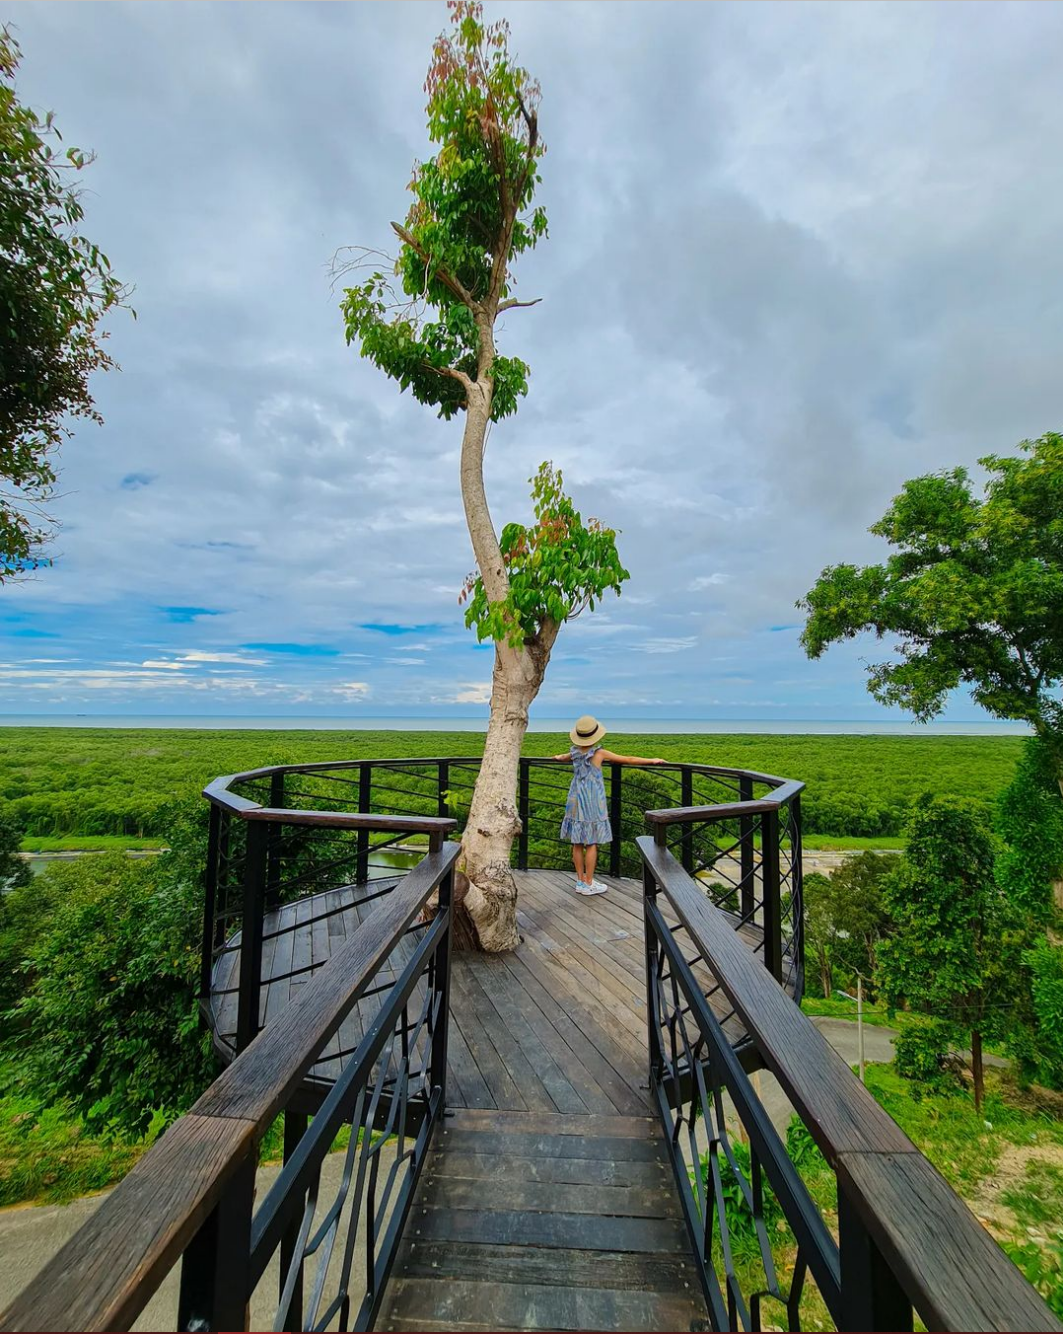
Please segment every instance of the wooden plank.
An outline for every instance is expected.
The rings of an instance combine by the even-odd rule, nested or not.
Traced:
[[[504,955],[491,963],[493,979],[499,991],[518,1012],[526,1016],[527,1023],[548,1054],[564,1072],[566,1078],[590,1112],[616,1113],[616,1105],[589,1070],[584,1059],[587,1044],[581,1034],[569,1032],[567,1036],[574,1045],[554,1026],[552,1014],[542,1010],[509,969]]]
[[[555,1285],[452,1280],[442,1284],[428,1279],[397,1279],[392,1284],[387,1318],[402,1321],[407,1311],[416,1312],[418,1319],[433,1321],[436,1329],[474,1312],[494,1329],[514,1328],[536,1330],[674,1330],[691,1328],[691,1322],[705,1313],[690,1296],[665,1295],[635,1290],[609,1290],[598,1287],[564,1288]]]
[[[476,967],[455,965],[452,969],[452,995],[463,1008],[463,1015],[471,1009],[489,1036],[492,1045],[518,1091],[523,1107],[530,1111],[554,1112],[556,1104],[522,1049],[521,1044],[510,1031],[489,996],[479,984]],[[502,1102],[498,1102],[499,1108],[506,1105]]]
[[[564,1135],[524,1133],[506,1133],[491,1131],[452,1129],[446,1122],[436,1136],[440,1152],[476,1153],[484,1155],[594,1159],[612,1162],[653,1162],[664,1164],[666,1160],[663,1139],[646,1140],[602,1135],[587,1136],[576,1134]]]
[[[412,1215],[406,1234],[411,1240],[480,1241],[495,1244],[654,1253],[680,1253],[689,1245],[685,1225],[680,1219],[606,1218],[564,1213],[535,1214],[522,1211],[456,1210],[429,1208]]]
[[[496,1050],[461,981],[461,968],[452,968],[451,982],[453,1002],[450,1020],[451,1032],[456,1028],[461,1032],[473,1061],[488,1088],[494,1106],[511,1110],[525,1110],[527,1105],[510,1072]]]
[[[567,915],[550,911],[541,905],[537,896],[525,896],[523,907],[518,910],[518,919],[526,923],[525,940],[532,931],[536,942],[546,945],[555,944],[558,949],[568,951],[596,976],[618,999],[633,1009],[645,1004],[645,987],[642,973],[636,973],[604,951],[595,950],[572,926]]]
[[[478,1129],[514,1133],[531,1133],[537,1135],[550,1135],[611,1136],[652,1140],[656,1141],[662,1134],[658,1120],[651,1116],[622,1116],[595,1114],[568,1115],[547,1112],[523,1113],[492,1111],[465,1111],[450,1121],[449,1129]]]
[[[616,1161],[597,1159],[528,1157],[508,1153],[503,1157],[449,1150],[433,1155],[424,1168],[438,1177],[452,1177],[487,1182],[503,1177],[517,1181],[532,1181],[614,1186],[663,1186],[671,1190],[673,1180],[669,1166],[664,1161]]]
[[[524,968],[551,995],[589,1042],[632,1090],[645,1082],[646,1048],[644,1040],[640,1043],[630,1031],[620,1029],[614,1013],[583,990],[570,970],[551,965],[543,958],[531,958],[518,954],[514,961],[515,968]],[[643,1111],[645,1106],[624,1110]]]
[[[421,1240],[412,1247],[405,1241],[396,1259],[394,1273],[410,1278],[461,1279],[479,1277],[488,1282],[532,1283],[576,1287],[602,1287],[614,1290],[628,1289],[655,1292],[699,1293],[699,1284],[691,1253],[661,1254],[526,1247],[452,1241]]]
[[[573,1050],[584,1071],[592,1077],[611,1102],[612,1110],[624,1114],[643,1114],[648,1108],[648,1095],[637,1087],[641,1080],[629,1058],[604,1036],[587,1032],[571,1015],[571,1010],[580,1008],[569,1001],[563,1006],[520,959],[512,956],[503,956],[507,969]],[[619,1074],[614,1064],[601,1053],[600,1046],[604,1046],[619,1065],[627,1069]],[[580,1017],[586,1023],[586,1015]]]
[[[246,1162],[253,1151],[256,1126],[244,1119],[184,1116],[169,1129],[0,1317],[0,1329],[30,1331],[63,1330],[103,1331],[128,1329],[194,1236],[238,1168]]]
[[[462,1106],[472,1108],[495,1108],[494,1100],[470,1052],[455,1017],[452,1009],[448,1032],[448,1071],[456,1075],[461,1092]],[[457,1106],[457,1100],[448,1093],[448,1104]]]
[[[436,1175],[429,1163],[418,1197],[418,1206],[447,1210],[482,1209],[544,1213],[590,1214],[596,1217],[675,1218],[680,1215],[673,1184],[666,1181],[652,1186],[623,1186],[517,1180],[508,1177],[489,1181]]]
[[[529,1018],[514,1001],[506,984],[505,966],[485,954],[467,962],[467,971],[472,974],[497,1014],[499,1024],[504,1025],[513,1036],[559,1113],[582,1113],[586,1111],[586,1104],[562,1068],[550,1053],[541,1033],[529,1022]]]

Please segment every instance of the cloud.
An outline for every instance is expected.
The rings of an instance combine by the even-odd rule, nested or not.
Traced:
[[[527,479],[547,456],[562,468],[579,510],[613,525],[630,579],[621,598],[561,631],[541,707],[604,698],[612,709],[804,708],[811,681],[823,716],[850,717],[867,705],[859,642],[807,665],[793,630],[794,604],[828,563],[879,558],[885,549],[865,532],[906,477],[1002,451],[1063,421],[1063,305],[1044,296],[1063,287],[1063,183],[1056,168],[1063,123],[1056,57],[1063,34],[1060,6],[591,6],[545,1],[515,12],[513,45],[544,86],[542,200],[550,214],[551,238],[519,263],[520,290],[543,304],[504,316],[498,349],[531,365],[530,392],[517,415],[492,429],[485,479],[495,526],[530,517]],[[136,688],[176,711],[244,698],[248,707],[441,709],[485,703],[483,647],[464,629],[456,594],[472,564],[457,480],[461,422],[441,423],[346,346],[326,264],[340,244],[390,245],[389,219],[404,212],[411,161],[427,153],[421,89],[441,6],[43,6],[12,0],[24,53],[19,92],[30,104],[53,107],[67,140],[93,147],[84,229],[136,289],[137,323],[119,314],[107,320],[119,371],[92,380],[105,426],[80,422],[62,452],[55,565],[4,591],[3,652],[32,672],[17,650],[55,646],[103,676],[62,678],[65,706],[124,707]],[[0,709],[61,686],[32,674],[4,681]],[[756,689],[718,679],[718,661],[735,659]],[[124,678],[108,658],[151,664]],[[348,78],[354,52],[369,53],[355,85]]]
[[[444,703],[486,705],[490,703],[491,687],[489,683],[466,683],[458,688],[456,693],[439,701]]]

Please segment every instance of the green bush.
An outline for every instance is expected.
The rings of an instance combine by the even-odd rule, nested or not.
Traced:
[[[103,854],[48,868],[42,889],[59,909],[37,924],[39,933],[28,950],[31,985],[15,1011],[23,1023],[22,1042],[38,1095],[47,1102],[69,1099],[93,1130],[109,1128],[123,1135],[143,1135],[158,1112],[168,1120],[184,1111],[212,1077],[208,1037],[199,1022],[196,1002],[202,905],[202,845],[198,810],[193,820],[169,820],[172,851],[140,862],[119,854]]]
[[[908,1027],[900,1032],[895,1042],[893,1064],[897,1073],[913,1083],[912,1096],[918,1099],[925,1092],[944,1093],[961,1088],[957,1059],[951,1055],[952,1028],[944,1020],[930,1019],[921,1025]]]

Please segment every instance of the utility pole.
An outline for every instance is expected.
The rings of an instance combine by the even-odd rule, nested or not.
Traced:
[[[863,982],[862,975],[857,972],[857,1015],[858,1037],[859,1076],[862,1083],[866,1084],[866,1074],[863,1017]]]

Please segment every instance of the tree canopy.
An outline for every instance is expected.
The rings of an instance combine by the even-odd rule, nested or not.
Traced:
[[[437,38],[425,87],[429,138],[439,148],[434,158],[415,164],[409,187],[414,197],[404,224],[391,223],[401,245],[391,276],[381,268],[345,292],[342,305],[349,342],[359,342],[361,353],[423,403],[437,407],[447,419],[466,406],[468,385],[489,376],[493,384],[492,421],[515,413],[519,397],[527,393],[528,367],[520,358],[491,355],[485,365],[483,335],[498,313],[524,303],[511,296],[513,259],[535,246],[547,232],[546,212],[532,202],[540,177],[537,165],[545,149],[538,132],[539,85],[508,54],[508,23],[483,24],[481,4],[449,0],[453,32]],[[376,252],[354,249],[354,267],[371,262]]]
[[[928,796],[914,809],[909,825],[907,849],[896,870],[884,881],[883,903],[894,924],[894,932],[878,946],[879,966],[878,979],[891,1006],[907,1001],[916,1009],[949,1023],[957,1039],[970,1038],[976,1101],[980,1106],[982,1091],[982,1040],[1007,1034],[1010,1008],[1019,991],[1021,953],[1025,938],[1025,922],[1018,922],[995,878],[991,813],[980,803],[954,798]]]
[[[40,553],[52,526],[45,509],[56,480],[54,451],[70,432],[65,423],[76,416],[99,421],[87,383],[92,372],[115,365],[103,349],[99,320],[126,295],[100,248],[79,233],[84,209],[68,178],[87,167],[92,157],[73,147],[64,149],[51,112],[43,117],[19,102],[14,85],[21,50],[7,28],[0,30],[0,482],[7,485],[0,492],[0,580],[45,562]]]
[[[884,564],[860,567],[845,563],[827,568],[799,605],[809,613],[801,641],[810,657],[819,657],[830,644],[867,632],[898,638],[902,658],[870,666],[868,690],[883,703],[900,705],[924,721],[940,712],[950,691],[964,684],[975,701],[997,717],[1030,722],[1052,745],[1058,767],[1063,764],[1063,710],[1057,693],[1063,680],[1063,435],[1052,432],[1022,443],[1018,457],[987,456],[979,461],[989,474],[981,497],[964,467],[908,481],[872,531],[897,549]]]

